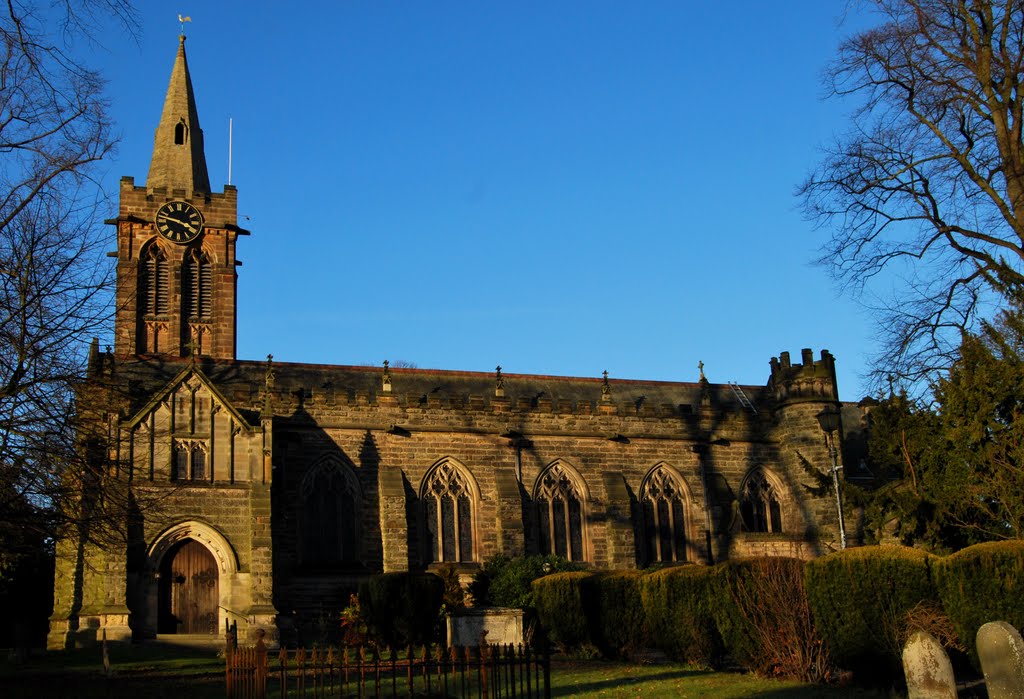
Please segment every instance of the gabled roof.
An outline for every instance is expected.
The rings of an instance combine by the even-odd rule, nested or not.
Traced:
[[[169,193],[176,189],[184,190],[189,197],[196,191],[207,193],[211,191],[205,156],[203,138],[185,52],[185,37],[181,36],[166,96],[161,119],[156,131],[152,158],[147,181],[147,189],[165,187]]]
[[[223,395],[210,380],[193,362],[189,362],[184,368],[149,400],[127,423],[130,428],[135,427],[166,400],[169,395],[193,378],[199,382],[203,387],[210,392],[214,399],[223,409],[227,411],[238,424],[250,430],[257,430]]]

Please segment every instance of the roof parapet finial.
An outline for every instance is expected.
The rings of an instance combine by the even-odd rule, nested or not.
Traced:
[[[505,382],[502,373],[502,367],[497,364],[495,372],[495,397],[505,397],[504,386]]]
[[[183,39],[185,36],[185,23],[189,23],[193,21],[190,16],[184,16],[178,13],[178,20],[181,27],[180,31],[180,35]]]
[[[699,370],[699,381],[703,382],[707,380],[704,371],[704,364],[702,360],[699,360],[697,367]]]
[[[601,401],[611,401],[611,392],[610,385],[608,379],[609,372],[606,370],[603,371],[603,379],[601,389]]]
[[[392,378],[390,372],[389,361],[384,359],[383,363],[382,386],[382,391],[389,394],[392,390]]]
[[[265,383],[263,399],[263,403],[260,416],[262,421],[272,419],[273,415],[273,403],[272,392],[275,382],[275,371],[273,367],[273,355],[268,353],[265,372]]]

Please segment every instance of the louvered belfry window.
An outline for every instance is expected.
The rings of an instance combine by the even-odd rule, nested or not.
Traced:
[[[146,316],[165,316],[168,312],[169,289],[168,278],[169,274],[168,263],[165,253],[159,245],[152,245],[145,253],[142,266],[140,297],[143,307],[143,311]]]
[[[183,295],[187,305],[186,309],[186,317],[190,320],[209,320],[212,313],[212,270],[209,258],[202,250],[193,250],[188,257],[184,278],[185,289]]]

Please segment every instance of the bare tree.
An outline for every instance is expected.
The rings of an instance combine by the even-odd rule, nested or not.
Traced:
[[[821,258],[844,289],[853,292],[880,312],[882,348],[875,365],[875,379],[891,373],[910,383],[926,383],[952,363],[963,329],[970,329],[1003,303],[999,284],[1024,285],[1024,149],[1021,142],[1024,69],[1024,0],[863,0],[883,18],[880,25],[846,40],[826,74],[830,95],[859,99],[848,133],[840,136],[798,191],[806,216],[832,231]]]
[[[51,537],[64,516],[76,517],[80,510],[64,496],[71,491],[80,495],[86,460],[75,435],[75,388],[84,376],[88,340],[109,322],[112,277],[102,253],[110,241],[102,229],[103,195],[93,178],[96,163],[111,154],[114,144],[100,77],[73,57],[72,42],[91,39],[97,23],[110,16],[130,30],[135,18],[128,0],[68,0],[43,6],[11,0],[0,13],[0,575],[21,541],[39,540],[28,532]]]

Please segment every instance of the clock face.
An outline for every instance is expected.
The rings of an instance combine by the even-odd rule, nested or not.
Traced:
[[[202,231],[204,220],[200,211],[189,203],[181,201],[170,201],[161,206],[156,212],[156,226],[159,233],[164,237],[172,242],[184,244],[195,240]]]

